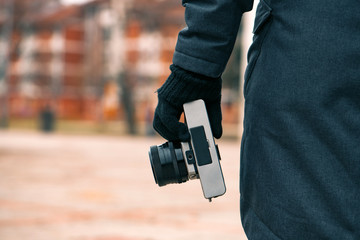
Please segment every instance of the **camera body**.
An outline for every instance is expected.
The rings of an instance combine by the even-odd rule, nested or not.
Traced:
[[[220,155],[216,144],[215,144],[206,110],[205,104],[203,100],[197,100],[183,105],[184,109],[185,119],[191,138],[190,142],[167,142],[161,145],[150,147],[149,155],[153,173],[156,182],[160,187],[170,183],[180,183],[195,179],[200,179],[203,192],[205,198],[210,200],[215,197],[221,196],[226,192],[226,188],[220,164]]]

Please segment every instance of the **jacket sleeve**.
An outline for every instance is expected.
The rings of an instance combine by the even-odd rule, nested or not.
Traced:
[[[210,77],[219,77],[224,70],[234,45],[239,27],[241,17],[243,13],[252,9],[253,5],[253,0],[183,0],[183,5],[185,8],[185,20],[187,27],[180,31],[173,59],[174,64],[186,70]]]

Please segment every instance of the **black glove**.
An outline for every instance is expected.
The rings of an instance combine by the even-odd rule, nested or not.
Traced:
[[[220,101],[221,103],[221,90],[222,82],[221,78],[212,78],[190,72],[171,64],[170,69],[172,72],[161,88],[157,90],[158,94],[158,104],[156,108],[153,124],[154,129],[163,137],[169,141],[180,141],[185,142],[190,140],[190,135],[187,128],[184,123],[178,122],[183,111],[183,104],[192,101],[200,99],[204,100],[206,107],[212,131],[215,138],[220,138],[222,135],[222,127],[221,122],[222,118]]]

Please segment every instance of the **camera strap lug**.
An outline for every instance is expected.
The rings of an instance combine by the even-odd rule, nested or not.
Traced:
[[[221,157],[218,145],[216,143],[215,146],[216,150],[219,160],[221,160]]]
[[[193,151],[191,149],[187,151],[186,152],[186,157],[188,164],[195,164],[195,160]]]

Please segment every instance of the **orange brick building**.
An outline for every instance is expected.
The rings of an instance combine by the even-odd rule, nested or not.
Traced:
[[[22,13],[13,16],[14,24],[10,37],[9,59],[6,76],[9,115],[13,118],[35,118],[44,106],[49,105],[54,109],[58,118],[65,119],[94,120],[110,120],[127,119],[127,121],[150,121],[156,98],[154,92],[168,76],[174,48],[178,31],[185,26],[183,18],[184,9],[177,0],[158,1],[154,0],[129,0],[125,1],[107,0],[95,0],[81,5],[61,6],[57,0],[43,0],[29,1],[14,0],[14,7],[23,6]],[[237,113],[228,113],[225,108],[224,120],[232,122],[237,120]],[[48,7],[34,11],[35,1],[42,6],[46,3]],[[8,22],[0,17],[0,26],[4,27]]]

